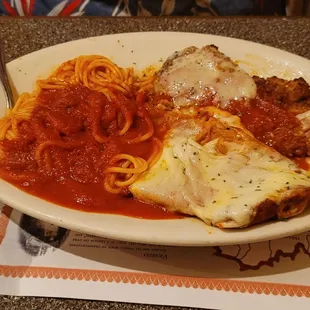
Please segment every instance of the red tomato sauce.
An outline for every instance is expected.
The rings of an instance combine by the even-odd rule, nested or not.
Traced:
[[[237,115],[241,118],[241,121],[250,132],[259,140],[265,144],[275,149],[279,152],[288,157],[303,157],[307,155],[307,145],[304,133],[302,130],[301,124],[295,115],[283,109],[277,105],[258,99],[253,99],[249,103],[239,102],[235,102],[230,104],[227,110],[231,113]]]
[[[295,163],[302,169],[306,170],[310,170],[310,167],[306,159],[307,158],[294,158]]]
[[[81,86],[71,86],[73,87],[57,90],[43,90],[38,97],[39,104],[32,113],[30,121],[24,122],[19,129],[21,136],[16,140],[6,140],[1,143],[6,156],[1,162],[0,169],[1,177],[23,190],[29,193],[62,206],[87,212],[110,213],[148,219],[169,219],[180,218],[180,215],[167,212],[163,207],[141,202],[133,198],[129,192],[121,194],[112,194],[106,191],[103,184],[103,172],[112,156],[121,153],[126,153],[146,159],[150,156],[153,142],[149,140],[133,144],[127,142],[146,132],[148,127],[144,117],[149,112],[137,100],[126,99],[117,106],[108,101],[104,95]],[[49,148],[49,157],[43,159],[48,163],[52,163],[52,169],[47,169],[37,164],[36,157],[36,150],[39,144],[48,140],[63,141],[75,147],[71,149],[56,147]],[[126,134],[119,136],[118,131],[118,122],[122,123],[125,119],[118,119],[117,113],[121,108],[123,115],[134,118],[134,122]],[[160,139],[166,132],[165,126],[155,127],[155,136]],[[105,143],[99,143],[94,137],[94,133],[102,139],[109,138]]]

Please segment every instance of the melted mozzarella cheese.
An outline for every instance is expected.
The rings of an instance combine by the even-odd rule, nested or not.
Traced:
[[[219,153],[217,148],[218,138],[211,140],[203,146],[194,141],[200,127],[192,121],[188,121],[185,129],[184,125],[174,130],[172,135],[166,139],[163,152],[159,161],[135,183],[131,186],[130,191],[139,199],[163,205],[172,211],[177,211],[198,217],[208,224],[224,227],[244,227],[250,224],[256,206],[268,199],[278,203],[293,189],[309,187],[310,183],[306,172],[300,172],[294,163],[268,147],[263,145],[249,135],[250,141],[245,141],[240,135],[240,141],[225,141],[225,146],[228,150],[226,154]],[[227,128],[242,128],[239,118],[222,111],[212,114]],[[243,133],[247,134],[245,128]]]
[[[256,85],[252,77],[242,70],[230,59],[221,53],[214,46],[207,46],[201,49],[195,48],[191,48],[190,52],[177,53],[171,56],[164,65],[157,82],[157,90],[164,92],[172,96],[174,103],[177,107],[183,107],[206,100],[211,100],[217,105],[223,108],[231,101],[256,97]]]

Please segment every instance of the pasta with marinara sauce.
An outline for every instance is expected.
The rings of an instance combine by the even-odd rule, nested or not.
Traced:
[[[55,171],[63,169],[69,163],[75,163],[70,154],[77,154],[90,149],[95,153],[99,154],[95,161],[98,166],[93,168],[97,174],[92,180],[97,183],[98,175],[102,175],[104,188],[111,193],[120,193],[138,179],[140,175],[156,162],[161,152],[162,146],[160,140],[156,135],[153,122],[150,117],[145,105],[146,95],[153,92],[154,70],[147,71],[143,74],[135,75],[133,68],[121,68],[104,56],[95,55],[77,57],[62,64],[47,78],[38,80],[36,90],[31,94],[25,93],[21,94],[12,110],[8,110],[5,117],[0,120],[1,158],[7,165],[9,161],[11,143],[24,140],[26,150],[20,151],[31,169],[46,176],[55,174],[60,177]],[[7,170],[2,169],[0,174],[9,179],[21,180],[20,174],[12,169]],[[140,155],[135,149],[142,148],[142,143],[145,150]],[[66,170],[74,169],[69,165]],[[110,152],[113,147],[117,149]]]

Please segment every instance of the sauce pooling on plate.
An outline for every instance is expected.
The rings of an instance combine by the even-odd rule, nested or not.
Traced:
[[[17,140],[6,140],[2,142],[2,148],[7,155],[1,163],[1,176],[20,188],[34,195],[63,206],[89,212],[98,212],[120,214],[136,217],[158,219],[180,218],[180,216],[166,211],[163,207],[141,202],[131,197],[130,193],[125,191],[119,195],[106,191],[104,187],[104,170],[114,155],[127,152],[133,156],[147,159],[152,154],[153,140],[142,141],[131,145],[128,141],[147,132],[147,125],[144,118],[136,118],[134,124],[126,134],[119,136],[115,117],[118,109],[101,93],[90,90],[83,86],[79,85],[55,90],[43,90],[38,97],[39,104],[34,110],[29,121],[21,124],[20,129],[21,137]],[[133,100],[127,102],[127,114],[134,115],[140,107]],[[40,159],[36,158],[38,146],[47,142],[52,143],[41,152]],[[98,130],[97,135],[108,138],[102,143],[97,142],[93,130]],[[161,137],[165,131],[163,125],[158,131],[155,127],[154,136]]]

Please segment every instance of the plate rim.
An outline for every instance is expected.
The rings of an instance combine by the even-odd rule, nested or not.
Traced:
[[[310,62],[310,59],[276,47],[258,42],[234,37],[204,33],[189,32],[167,31],[142,31],[140,32],[135,31],[131,32],[114,33],[95,36],[87,37],[52,45],[43,48],[18,57],[5,64],[9,66],[14,62],[15,62],[21,58],[40,52],[44,52],[46,50],[56,47],[60,47],[64,45],[73,44],[86,40],[93,39],[97,39],[105,37],[122,36],[148,34],[153,35],[151,34],[177,35],[184,34],[188,35],[190,34],[196,36],[205,36],[219,38],[224,40],[228,40],[239,41],[248,44],[255,45],[266,48],[286,54],[294,57],[295,58],[299,58],[299,60],[304,61],[306,60]]]

